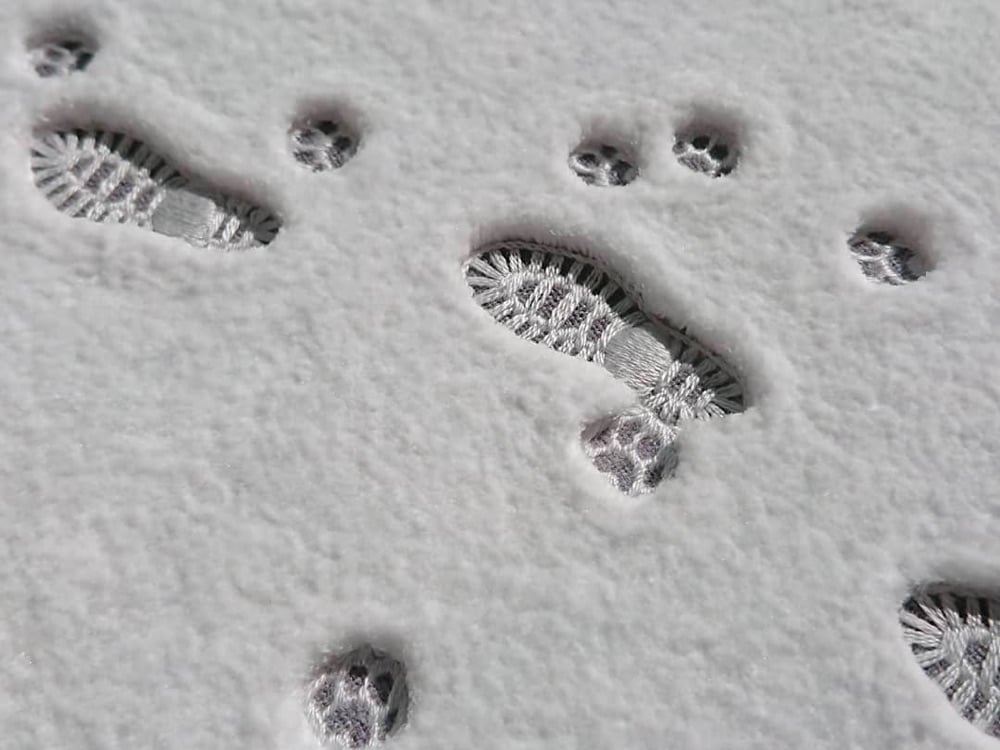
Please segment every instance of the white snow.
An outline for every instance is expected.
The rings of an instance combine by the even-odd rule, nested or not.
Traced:
[[[933,579],[1000,586],[1000,499],[996,239],[1000,226],[998,5],[984,1],[599,2],[160,0],[1,1],[0,139],[0,747],[21,750],[294,750],[311,746],[295,693],[319,651],[371,639],[407,662],[411,721],[390,745],[400,750],[938,748],[998,746],[955,714],[903,646],[896,610],[912,584]],[[472,302],[459,267],[478,241],[513,229],[585,243],[641,288],[646,306],[713,346],[746,375],[752,409],[684,430],[679,475],[639,502],[622,498],[588,463],[577,442],[581,423],[631,403],[631,393],[600,369],[519,340]],[[33,186],[27,163],[32,130],[47,120],[126,129],[151,141],[187,170],[276,208],[285,226],[268,249],[223,256],[136,228],[98,225],[60,215]],[[903,225],[925,245],[935,267],[923,280],[895,290],[866,282],[846,250],[847,235],[872,214]],[[363,139],[356,157],[340,170],[314,175],[291,160],[286,131],[301,111],[329,103],[354,114]],[[741,130],[745,156],[734,175],[714,181],[678,165],[671,152],[673,130],[704,111]],[[585,134],[622,132],[638,146],[643,175],[626,189],[587,187],[566,166],[566,156]],[[28,66],[25,41],[51,23],[70,19],[93,31],[102,46],[86,72],[42,81]]]

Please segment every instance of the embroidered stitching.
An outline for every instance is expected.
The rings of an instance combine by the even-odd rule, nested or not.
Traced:
[[[639,172],[631,155],[624,149],[605,143],[586,141],[578,146],[570,153],[568,161],[570,167],[581,180],[590,185],[601,186],[624,186],[635,180]]]
[[[955,710],[979,729],[995,737],[1000,737],[1000,623],[993,616],[1000,614],[1000,602],[994,599],[938,586],[921,589],[905,601],[900,614],[904,640],[928,677],[939,685]]]
[[[403,664],[383,652],[366,645],[346,653],[328,655],[316,669],[306,690],[305,715],[320,743],[327,746],[336,744],[346,748],[374,747],[382,743],[405,723],[408,704],[408,692]]]
[[[678,428],[669,426],[651,410],[640,404],[620,414],[610,415],[586,427],[581,436],[584,451],[596,468],[605,475],[623,493],[634,496],[649,493],[666,477],[672,476],[678,461],[676,443]]]
[[[98,222],[130,224],[182,239],[194,246],[226,250],[241,250],[270,243],[279,231],[280,221],[265,210],[224,194],[203,188],[180,173],[162,157],[143,143],[126,135],[105,131],[47,131],[34,139],[31,153],[31,165],[36,186],[56,208],[70,216]]]
[[[687,419],[704,419],[745,410],[743,388],[730,368],[684,333],[649,318],[611,275],[567,249],[531,240],[510,239],[484,245],[467,261],[464,272],[475,301],[500,323],[520,337],[574,357],[597,363],[637,392],[638,406],[585,427],[581,437],[583,448],[596,468],[623,492],[632,496],[647,493],[673,472],[677,462],[676,440],[680,424]]]
[[[877,283],[899,286],[918,280],[924,273],[919,255],[913,250],[900,242],[890,233],[883,231],[875,231],[863,232],[859,231],[852,236],[848,244],[850,252],[867,278]]]

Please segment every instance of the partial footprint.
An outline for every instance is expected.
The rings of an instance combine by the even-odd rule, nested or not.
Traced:
[[[608,272],[568,249],[531,240],[511,239],[481,246],[465,266],[465,276],[477,302],[498,321],[519,336],[559,351],[600,365],[635,390],[639,398],[637,406],[585,428],[582,435],[583,448],[595,466],[623,492],[634,496],[652,491],[663,478],[671,474],[677,462],[676,440],[681,422],[690,419],[702,419],[744,411],[744,389],[731,369],[685,334],[650,318]]]
[[[280,221],[268,211],[211,189],[183,175],[161,156],[140,141],[123,134],[105,131],[66,130],[42,132],[36,135],[30,152],[35,185],[64,214],[97,222],[134,224],[168,236],[180,238],[194,246],[225,250],[240,250],[269,244],[279,231]]]
[[[1000,614],[1000,601],[962,588],[937,585],[920,589],[904,602],[900,615],[904,639],[919,664],[929,678],[938,684],[953,707],[960,715],[982,731],[995,737],[1000,737]]]
[[[50,39],[32,46],[29,50],[29,58],[33,68],[40,77],[46,78],[63,76],[86,69],[96,55],[96,46],[81,35],[72,35],[56,39]]]

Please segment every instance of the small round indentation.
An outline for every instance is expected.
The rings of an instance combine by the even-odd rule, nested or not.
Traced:
[[[356,132],[340,119],[322,118],[324,119],[304,119],[297,122],[289,131],[289,146],[295,160],[315,172],[326,171],[342,167],[357,153],[359,138]]]
[[[639,173],[634,157],[625,147],[605,142],[597,142],[588,140],[580,144],[570,153],[568,163],[573,172],[586,184],[598,186],[625,186],[635,180]]]
[[[728,157],[729,150],[728,147],[723,144],[717,144],[710,149],[709,154],[712,158],[720,162],[724,160]]]

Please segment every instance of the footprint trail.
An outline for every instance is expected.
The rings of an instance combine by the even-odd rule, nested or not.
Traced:
[[[601,366],[635,391],[638,403],[621,414],[614,414],[585,427],[581,437],[583,449],[595,467],[628,496],[648,493],[673,472],[677,462],[677,439],[682,422],[692,419],[705,419],[744,411],[744,389],[730,367],[683,332],[651,319],[607,271],[567,249],[532,240],[514,239],[491,243],[479,248],[465,266],[465,277],[477,303],[517,336]]]

